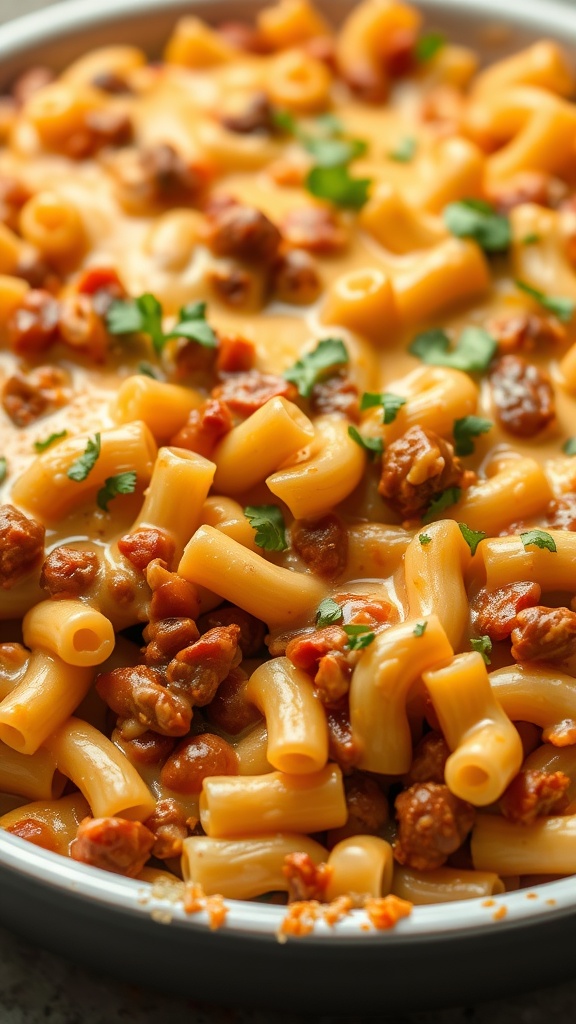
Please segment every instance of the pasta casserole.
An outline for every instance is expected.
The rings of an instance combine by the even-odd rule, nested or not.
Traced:
[[[336,31],[307,0],[280,0],[248,22],[208,25],[192,15],[178,21],[158,61],[127,44],[94,49],[61,71],[30,67],[0,100],[0,478],[0,826],[11,834],[79,862],[146,882],[176,886],[189,913],[207,907],[214,927],[224,920],[227,898],[288,902],[283,933],[296,935],[362,907],[365,929],[391,927],[417,904],[485,898],[576,871],[576,78],[558,44],[544,39],[482,68],[474,49],[456,45],[397,0],[360,0]]]

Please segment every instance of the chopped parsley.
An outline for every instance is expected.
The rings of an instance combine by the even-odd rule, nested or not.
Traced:
[[[342,618],[342,608],[331,598],[327,598],[322,601],[318,607],[316,614],[315,621],[316,626],[320,628],[338,623]]]
[[[289,547],[286,537],[286,528],[282,512],[277,505],[264,505],[260,506],[246,506],[243,512],[256,533],[255,541],[258,546],[265,550],[274,551],[283,551]]]
[[[409,347],[410,352],[429,365],[447,366],[467,372],[481,372],[487,369],[497,349],[497,344],[494,338],[481,327],[471,326],[464,329],[455,347],[450,350],[450,338],[441,328],[433,328],[417,335]]]
[[[97,493],[97,505],[106,512],[108,512],[108,503],[114,498],[119,495],[130,494],[134,492],[137,484],[137,473],[134,471],[127,471],[107,478],[106,477],[104,485]]]
[[[539,235],[535,233],[529,233],[521,239],[522,245],[532,245],[537,243],[541,240]]]
[[[427,625],[427,621],[416,623],[416,624],[413,630],[413,635],[416,637],[421,637],[425,633]]]
[[[342,627],[348,638],[347,646],[351,650],[361,650],[369,646],[375,640],[375,633],[366,625],[347,625]]]
[[[88,440],[84,453],[75,460],[67,471],[67,477],[76,482],[81,482],[86,479],[94,467],[99,457],[101,448],[101,435],[98,431],[93,438]]]
[[[432,521],[444,511],[448,508],[457,503],[461,494],[461,488],[457,487],[450,487],[445,490],[435,499],[431,503],[422,519],[423,523],[428,523]]]
[[[515,280],[516,287],[530,296],[544,308],[555,315],[561,322],[568,323],[572,318],[576,304],[575,301],[567,297],[558,297],[550,296],[522,281]]]
[[[172,339],[183,337],[196,342],[207,348],[215,348],[218,341],[213,330],[205,319],[206,303],[202,302],[189,303],[180,309],[178,319],[172,330],[165,334],[162,324],[162,306],[154,295],[147,293],[134,299],[118,300],[112,303],[106,317],[108,331],[115,335],[123,335],[137,333],[147,334],[150,338],[156,355],[160,357],[167,342]]]
[[[490,420],[473,415],[468,415],[454,421],[453,432],[455,447],[455,451],[458,456],[465,456],[474,453],[474,444],[472,439],[482,434],[486,433],[492,428],[493,424]]]
[[[412,161],[416,153],[417,143],[415,138],[411,136],[406,136],[398,142],[396,146],[392,150],[387,153],[388,159],[402,163],[408,163]]]
[[[463,523],[458,523],[459,528],[463,537],[470,549],[472,555],[475,555],[478,546],[481,541],[486,538],[487,534],[482,531],[475,531]]]
[[[349,355],[343,340],[335,338],[327,338],[321,340],[314,350],[301,357],[295,364],[284,372],[285,379],[295,384],[300,395],[306,398],[310,397],[314,385],[331,370],[349,362]]]
[[[7,460],[5,456],[0,456],[0,485],[5,481],[7,474],[8,467],[7,464]]]
[[[445,38],[442,33],[435,31],[430,31],[422,34],[416,42],[414,51],[416,58],[419,62],[424,63],[432,59],[445,45]]]
[[[491,664],[491,660],[489,656],[492,650],[492,641],[488,635],[484,635],[477,638],[470,638],[470,643],[472,650],[473,650],[481,655],[487,667]]]
[[[443,218],[447,228],[453,235],[463,238],[471,238],[487,253],[505,252],[509,247],[511,242],[511,231],[509,219],[495,211],[491,205],[482,200],[470,198],[456,201],[447,205],[443,212]]]
[[[562,446],[562,450],[566,455],[571,456],[576,455],[576,437],[570,437]]]
[[[369,457],[373,459],[382,454],[384,450],[384,443],[382,438],[376,437],[365,436],[360,433],[356,427],[351,424],[348,428],[348,436],[353,440],[368,453]]]
[[[360,209],[367,202],[371,179],[367,178],[353,178],[346,164],[339,164],[332,166],[324,166],[318,165],[311,169],[306,178],[306,187],[311,194],[319,198],[326,199],[339,206],[355,209]]]
[[[383,410],[383,423],[387,425],[394,421],[400,408],[406,404],[407,399],[395,394],[386,392],[378,393],[367,392],[363,394],[359,408],[363,411],[376,406],[382,406]]]
[[[364,140],[346,136],[344,124],[336,115],[329,113],[315,117],[311,131],[304,130],[295,116],[284,110],[276,109],[272,115],[275,125],[286,134],[293,135],[313,158],[317,167],[332,167],[346,165],[366,152],[367,144]]]
[[[37,453],[41,453],[45,451],[56,442],[66,437],[68,433],[66,429],[59,432],[53,433],[42,441],[34,441],[34,447]]]
[[[424,533],[420,533],[418,538],[421,545],[425,546],[431,543],[432,538],[428,534]]]
[[[553,553],[557,553],[557,546],[552,536],[545,531],[538,529],[534,529],[520,533],[520,538],[525,549],[530,546],[534,546],[540,549],[546,549]]]

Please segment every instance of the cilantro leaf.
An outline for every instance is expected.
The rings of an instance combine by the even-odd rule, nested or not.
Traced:
[[[97,493],[97,505],[106,512],[108,512],[108,503],[114,498],[119,495],[133,493],[136,487],[137,481],[137,473],[134,471],[127,471],[111,477],[106,478],[104,485]]]
[[[484,661],[487,666],[491,664],[491,660],[489,656],[492,650],[492,641],[488,635],[484,635],[478,638],[470,638],[470,643],[471,647],[475,652],[480,653]]]
[[[316,166],[308,173],[305,183],[309,192],[316,197],[328,200],[337,205],[354,209],[359,209],[368,201],[368,191],[372,180],[368,178],[352,178],[346,164],[339,164],[334,166]]]
[[[423,523],[429,523],[435,519],[439,514],[459,501],[461,493],[461,488],[457,487],[450,487],[445,490],[435,499],[431,503],[422,519]]]
[[[364,411],[372,407],[379,406],[383,406],[383,423],[387,425],[394,421],[400,408],[406,404],[407,399],[395,394],[386,392],[376,393],[367,392],[363,394],[360,405],[360,409]]]
[[[417,60],[423,63],[432,59],[445,45],[445,38],[443,34],[439,32],[431,31],[421,35],[416,43],[414,51]]]
[[[285,379],[295,384],[300,395],[306,398],[310,397],[314,384],[331,370],[341,365],[349,362],[349,355],[343,340],[335,338],[327,338],[321,340],[314,350],[301,357],[295,364],[284,372]]]
[[[257,545],[265,550],[274,551],[285,551],[289,546],[286,539],[286,529],[284,519],[280,508],[275,505],[263,505],[261,506],[247,506],[244,510],[244,514],[256,533],[255,541]]]
[[[293,114],[284,109],[277,108],[272,110],[271,117],[274,126],[282,132],[286,134],[296,134],[297,128],[297,121]]]
[[[508,218],[498,213],[486,202],[476,199],[462,199],[447,205],[443,212],[443,219],[449,231],[457,237],[470,238],[477,242],[483,250],[489,253],[502,252],[509,248],[511,241],[511,230]]]
[[[576,304],[575,301],[567,297],[556,297],[550,296],[522,281],[515,280],[516,287],[530,296],[544,308],[555,315],[561,322],[568,323],[572,318]]]
[[[529,233],[520,240],[523,245],[530,245],[538,243],[541,240],[539,235],[535,233]]]
[[[347,647],[351,650],[362,650],[371,644],[375,638],[375,633],[371,631],[369,626],[365,625],[347,625],[342,627],[348,638]]]
[[[413,630],[413,635],[416,637],[421,637],[426,630],[427,624],[427,620],[416,624]]]
[[[494,338],[482,328],[471,326],[463,331],[455,348],[450,349],[450,338],[441,328],[434,328],[418,334],[409,347],[410,352],[429,365],[447,366],[469,372],[480,372],[486,370],[496,351],[497,344]]]
[[[341,138],[324,138],[306,137],[303,141],[303,146],[314,158],[317,167],[335,167],[349,163],[366,152],[367,144],[364,140]]]
[[[333,599],[327,598],[322,601],[318,607],[316,614],[315,621],[316,626],[320,628],[337,623],[342,619],[342,609]]]
[[[317,116],[315,119],[316,126],[327,136],[339,136],[344,134],[345,129],[342,121],[337,115],[332,112],[327,112]]]
[[[471,439],[489,431],[493,425],[492,421],[484,418],[472,415],[468,415],[454,421],[453,432],[456,454],[460,456],[471,455],[474,451],[474,443]]]
[[[552,536],[545,531],[538,529],[533,529],[519,534],[525,550],[530,546],[534,546],[540,549],[546,549],[553,553],[557,553],[557,546]]]
[[[67,471],[67,477],[76,482],[81,482],[86,479],[94,467],[99,457],[101,448],[101,435],[98,431],[93,438],[88,440],[84,453],[75,460]]]
[[[576,437],[570,437],[562,446],[562,450],[566,455],[571,456],[576,455]]]
[[[364,436],[358,431],[356,427],[348,425],[348,435],[360,446],[366,450],[371,460],[382,454],[384,450],[384,443],[382,438],[376,437]]]
[[[140,362],[138,365],[138,372],[140,375],[144,375],[151,378],[155,380],[160,380],[153,367],[148,363],[144,362]]]
[[[68,430],[62,430],[61,432],[53,433],[44,440],[34,442],[34,447],[37,452],[41,453],[48,449],[53,444],[59,440],[64,438],[68,435]]]
[[[432,538],[427,534],[423,533],[421,533],[418,538],[421,545],[425,546],[431,543]]]
[[[134,299],[122,300],[115,300],[111,305],[106,315],[107,328],[110,334],[119,335],[137,333],[145,333],[150,336],[155,352],[159,355],[163,348],[165,341],[162,325],[162,306],[156,297],[150,293],[146,293]]]
[[[5,456],[0,456],[0,484],[4,482],[6,478],[7,474],[7,460]]]
[[[387,153],[388,159],[392,160],[396,162],[405,163],[411,162],[415,155],[417,146],[416,138],[410,136],[406,136],[398,142],[394,149]]]
[[[481,541],[487,537],[486,533],[482,531],[475,531],[463,523],[458,523],[459,528],[464,539],[470,548],[472,555],[475,555],[478,546]]]

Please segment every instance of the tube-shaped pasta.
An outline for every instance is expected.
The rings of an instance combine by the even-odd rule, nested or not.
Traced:
[[[89,435],[78,435],[67,438],[35,458],[29,467],[15,481],[12,491],[13,500],[18,504],[50,521],[61,519],[74,508],[94,495],[108,477],[127,471],[136,471],[139,483],[147,483],[150,478],[157,451],[153,437],[144,422],[137,421],[119,427],[102,431],[100,437],[100,453],[93,468],[83,480],[79,481],[68,478],[67,473],[74,461],[83,455],[90,439]]]
[[[394,860],[391,845],[380,837],[369,835],[357,835],[342,840],[333,847],[328,858],[328,864],[331,871],[330,879],[326,891],[326,899],[330,901],[339,896],[352,893],[377,897],[387,895],[391,889]]]
[[[164,58],[167,63],[174,64],[196,69],[209,68],[230,61],[236,56],[237,52],[226,40],[223,35],[217,32],[206,24],[198,17],[188,16],[179,19],[164,51]]]
[[[41,799],[20,806],[0,817],[0,827],[16,834],[21,834],[21,826],[30,823],[40,826],[41,837],[49,840],[49,848],[64,856],[68,856],[70,844],[76,837],[78,825],[91,812],[88,803],[78,791],[55,799]],[[41,836],[44,831],[47,835]]]
[[[87,113],[103,106],[103,95],[97,90],[88,86],[79,87],[78,83],[73,85],[61,79],[33,92],[26,102],[25,110],[26,118],[32,124],[44,146],[51,149],[60,149],[73,134],[85,129],[85,117]]]
[[[520,51],[497,62],[480,72],[475,80],[471,93],[473,100],[489,95],[498,96],[513,86],[522,85],[536,86],[569,98],[573,94],[575,84],[574,75],[563,50],[557,43],[543,39]]]
[[[0,704],[0,741],[28,756],[34,754],[55,729],[65,722],[85,697],[95,674],[91,668],[73,666],[54,655],[41,650],[34,650],[22,679]]]
[[[403,556],[410,541],[410,535],[404,528],[377,523],[360,523],[350,525],[348,531],[348,557],[346,565],[346,576],[350,579],[359,579],[371,577],[385,578],[392,575],[401,565]]]
[[[321,314],[322,321],[327,324],[338,324],[367,337],[373,341],[385,346],[393,337],[393,330],[396,320],[394,296],[391,280],[385,272],[379,268],[367,267],[353,270],[336,278],[330,285]]]
[[[309,458],[284,467],[267,478],[266,482],[270,491],[286,504],[295,518],[303,518],[319,516],[333,508],[350,495],[362,478],[366,463],[366,457],[362,448],[349,436],[347,422],[344,418],[327,415],[319,417],[315,422],[316,438]]]
[[[255,538],[255,532],[245,515],[242,506],[234,499],[223,496],[216,495],[208,497],[202,508],[202,524],[212,526],[244,546],[255,552],[259,551]]]
[[[0,323],[4,337],[5,327],[11,315],[23,300],[26,294],[30,289],[29,283],[18,277],[5,274],[0,274]]]
[[[397,268],[394,275],[394,290],[398,312],[402,323],[412,324],[432,316],[452,303],[481,295],[490,288],[490,274],[486,260],[478,246],[472,242],[450,237],[427,250],[418,252],[413,260]]]
[[[362,208],[359,214],[359,222],[386,250],[398,254],[404,254],[431,247],[447,236],[447,230],[440,220],[406,202],[400,192],[386,181],[378,185],[370,199]]]
[[[144,820],[152,814],[156,801],[134,767],[106,736],[84,721],[71,717],[50,736],[43,747],[55,758],[58,769],[76,785],[87,799],[94,817],[119,816],[134,820]]]
[[[559,363],[559,368],[562,375],[564,385],[572,394],[576,394],[576,342],[568,350]]]
[[[98,75],[109,74],[122,77],[143,66],[146,61],[146,56],[143,50],[133,46],[125,45],[110,45],[92,49],[75,60],[67,67],[61,76],[60,81],[68,83],[74,88],[91,85]]]
[[[275,770],[267,758],[268,736],[265,722],[260,722],[238,739],[233,745],[238,761],[238,775],[260,775]]]
[[[485,156],[474,142],[460,137],[448,137],[440,140],[429,150],[424,152],[419,167],[421,175],[417,188],[412,188],[410,197],[417,206],[430,213],[440,213],[449,202],[475,194],[482,189],[485,165]]]
[[[178,555],[201,522],[203,506],[213,481],[215,470],[214,463],[195,452],[179,448],[163,447],[158,453],[143,505],[133,530],[143,526],[151,526],[169,533],[175,541]]]
[[[424,429],[430,429],[442,436],[450,436],[456,419],[472,414],[476,411],[478,402],[478,389],[469,375],[458,370],[423,365],[418,367],[404,376],[387,384],[387,390],[406,399],[406,403],[401,407],[392,423],[379,427],[383,432],[385,444],[389,444],[414,426],[419,425]],[[365,422],[380,424],[382,418],[380,410],[375,410]]]
[[[297,668],[286,658],[276,658],[262,664],[251,676],[246,687],[246,697],[257,706],[266,719],[268,739],[267,758],[275,769],[290,774],[305,774],[318,771],[326,765],[328,754],[328,730],[323,706],[315,694],[311,680],[307,673]]]
[[[281,397],[274,397],[227,434],[215,449],[214,458],[217,467],[214,482],[215,490],[232,495],[244,492],[263,480],[287,459],[293,456],[314,439],[314,429],[309,419],[292,403]]]
[[[54,192],[43,191],[35,194],[23,206],[20,216],[20,229],[22,236],[43,254],[53,259],[79,258],[86,244],[85,229],[78,209],[66,198]]]
[[[69,665],[85,667],[99,665],[109,657],[114,647],[115,639],[114,630],[109,620],[101,613],[80,600],[45,600],[34,606],[26,615],[23,621],[23,631],[24,643],[32,649],[38,648],[53,653]]]
[[[576,815],[544,817],[532,825],[521,825],[513,823],[497,815],[479,814],[472,832],[471,851],[474,867],[481,871],[493,871],[502,876],[534,874],[572,874],[576,872]]]
[[[357,762],[359,768],[384,774],[403,774],[411,767],[412,741],[406,710],[406,698],[410,688],[425,670],[452,657],[453,650],[437,617],[432,615],[418,625],[414,620],[399,624],[379,634],[362,655],[354,671],[350,687],[350,719],[354,740],[361,754]]]
[[[576,727],[576,683],[573,677],[555,669],[541,668],[533,664],[519,665],[515,664],[490,673],[490,684],[497,699],[510,719],[532,722],[544,729],[551,729],[555,726],[561,727],[566,720],[574,721]]]
[[[367,91],[371,97],[382,99],[386,95],[388,83],[382,53],[386,51],[386,42],[397,33],[417,31],[421,19],[419,13],[412,7],[393,0],[364,0],[351,10],[340,29],[337,39],[336,54],[340,74],[351,85]]]
[[[286,855],[293,853],[306,853],[317,866],[328,858],[326,849],[306,835],[269,833],[252,838],[224,839],[201,836],[194,836],[184,840],[182,855],[182,871],[185,881],[199,884],[207,895],[220,894],[229,899],[249,899],[274,891],[288,891],[288,881],[283,872]]]
[[[318,772],[296,775],[290,775],[277,771],[258,776],[213,776],[205,779],[200,799],[200,820],[207,835],[222,838],[246,835],[256,835],[274,830],[281,832],[309,832],[341,827],[345,822],[348,814],[345,800],[341,770],[337,765],[329,764]]]
[[[329,36],[331,32],[329,25],[321,16],[314,6],[306,0],[279,0],[274,5],[266,7],[257,14],[256,21],[259,32],[272,49],[280,49],[297,45],[315,36]]]
[[[157,442],[166,442],[184,426],[191,411],[199,407],[202,402],[202,396],[193,389],[155,380],[142,374],[133,374],[123,381],[117,391],[110,408],[110,415],[115,422],[120,424],[129,423],[135,420],[141,420],[147,425]]]
[[[491,537],[479,547],[479,553],[485,569],[487,590],[495,589],[517,581],[530,580],[539,584],[544,591],[559,590],[573,591],[576,571],[576,534],[568,531],[551,530],[546,531],[555,543],[556,551],[537,548],[533,544],[525,548],[520,536]]]
[[[445,772],[446,784],[455,795],[477,806],[485,806],[497,800],[520,769],[523,758],[523,749],[519,734],[503,710],[492,689],[484,661],[478,652],[469,652],[455,656],[450,663],[424,672],[423,677],[447,743],[452,752],[446,763]]]
[[[461,533],[457,523],[453,520],[444,520],[427,525],[426,532],[431,541],[423,546],[416,534],[406,550],[404,567],[409,617],[415,619],[435,614],[438,618],[451,644],[455,649],[459,646],[469,615],[469,607],[464,581],[464,575],[471,561],[471,552]]]
[[[322,62],[299,48],[295,48],[284,51],[271,60],[267,82],[267,92],[272,102],[301,114],[312,113],[324,109],[329,101],[332,79],[329,68]]]
[[[439,868],[431,871],[421,872],[395,865],[392,883],[392,891],[396,896],[408,900],[415,905],[423,905],[441,903],[499,895],[505,891],[505,885],[495,872],[479,871],[451,868]]]
[[[56,759],[51,752],[42,749],[31,755],[20,752],[0,741],[0,792],[13,793],[31,800],[51,799],[60,795],[64,789],[65,781],[64,775],[57,771]]]
[[[465,491],[463,497],[452,509],[454,516],[474,530],[482,530],[489,535],[498,534],[517,518],[517,510],[521,507],[523,516],[528,518],[537,514],[546,507],[552,496],[551,488],[543,468],[539,462],[531,458],[510,459],[492,476],[477,483]]]
[[[311,612],[325,596],[326,588],[320,581],[307,574],[294,572],[271,564],[236,541],[210,526],[201,526],[187,544],[178,568],[178,573],[190,581],[211,590],[259,618],[263,616],[270,627],[295,623]]]

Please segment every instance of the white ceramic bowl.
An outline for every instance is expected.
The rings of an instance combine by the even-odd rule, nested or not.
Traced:
[[[358,912],[331,929],[320,923],[312,936],[280,944],[275,936],[285,909],[264,904],[230,901],[226,926],[211,933],[203,916],[189,917],[178,907],[153,897],[144,885],[57,856],[0,831],[0,922],[51,949],[125,979],[206,1000],[235,1005],[242,1003],[308,1011],[351,1013],[397,1007],[403,1010],[479,999],[550,983],[573,975],[573,932],[576,927],[576,880],[571,878],[536,887],[532,899],[524,892],[503,894],[488,908],[481,899],[419,908],[388,933],[362,932]],[[156,55],[178,14],[194,12],[212,21],[248,17],[263,4],[249,0],[73,0],[12,22],[0,29],[0,87],[31,65],[42,63],[59,69],[87,49],[113,42],[133,43]],[[576,44],[576,9],[544,0],[417,0],[431,27],[445,31],[452,40],[475,45],[489,61],[543,35]],[[326,0],[318,5],[336,22],[350,7],[350,0]],[[496,25],[508,27],[508,33],[485,32]],[[503,906],[506,915],[494,921],[494,912]]]

